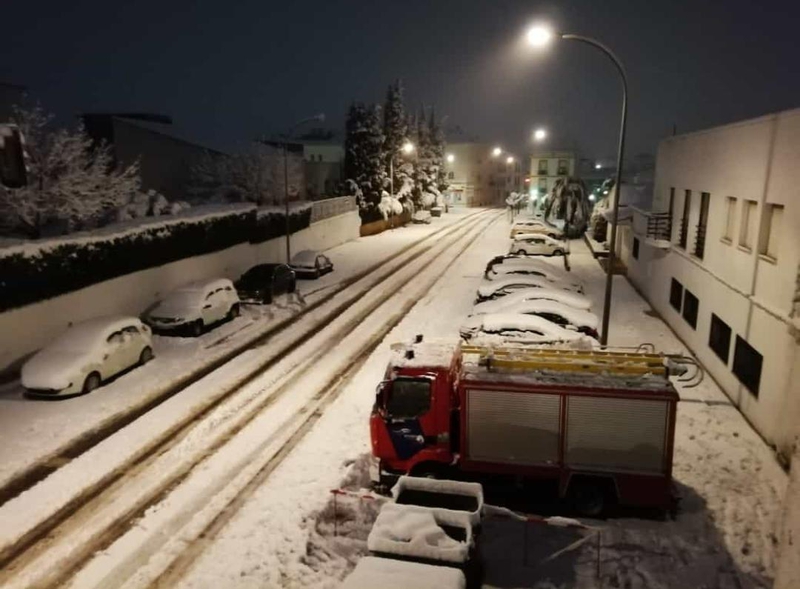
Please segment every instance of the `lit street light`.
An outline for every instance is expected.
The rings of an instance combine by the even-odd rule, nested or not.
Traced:
[[[595,169],[598,170],[602,169],[602,165],[600,163],[596,163],[595,165]]]
[[[575,40],[588,44],[604,53],[614,64],[619,74],[622,85],[622,107],[619,137],[616,176],[615,180],[616,196],[612,212],[612,221],[609,254],[607,259],[605,296],[601,337],[601,345],[607,345],[609,325],[614,265],[615,260],[616,240],[621,189],[621,181],[627,113],[627,80],[623,65],[611,49],[600,42],[588,37],[572,34],[562,34],[554,35],[549,28],[539,24],[530,28],[527,33],[527,40],[533,47],[542,47],[548,44],[554,36],[567,40]]]
[[[544,129],[540,128],[535,130],[534,135],[534,139],[539,142],[544,140],[547,136],[547,132]]]
[[[495,147],[492,151],[492,155],[493,157],[497,157],[501,155],[502,153],[502,148],[498,146],[499,147]]]
[[[448,163],[453,163],[455,159],[455,156],[452,154],[447,154],[446,159]]]
[[[403,144],[401,150],[402,148],[403,153],[407,155],[413,152],[414,150],[414,146],[411,142],[407,142]]]
[[[512,156],[510,156],[506,159],[506,163],[509,164],[509,165],[514,163],[514,157]]]

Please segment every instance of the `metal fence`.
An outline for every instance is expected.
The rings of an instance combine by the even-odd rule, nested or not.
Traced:
[[[344,196],[312,202],[311,224],[322,220],[344,214],[348,212],[356,210],[356,204],[355,197],[351,196]]]

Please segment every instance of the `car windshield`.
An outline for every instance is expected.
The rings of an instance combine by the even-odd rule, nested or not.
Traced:
[[[386,406],[387,414],[394,418],[408,418],[420,416],[430,410],[431,390],[431,382],[426,379],[395,379],[392,384]]]

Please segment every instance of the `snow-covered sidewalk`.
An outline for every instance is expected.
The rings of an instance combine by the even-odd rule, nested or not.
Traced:
[[[156,359],[144,367],[135,369],[91,394],[70,399],[37,401],[25,398],[18,382],[6,384],[0,391],[0,487],[30,465],[38,463],[65,445],[138,406],[161,391],[175,386],[192,373],[221,358],[284,321],[289,320],[301,310],[303,299],[307,305],[318,300],[350,278],[383,261],[388,261],[410,246],[437,231],[459,222],[477,211],[461,209],[437,219],[429,225],[412,225],[346,243],[326,252],[335,265],[335,271],[317,280],[300,280],[297,285],[302,298],[283,297],[271,306],[246,306],[240,318],[220,326],[199,338],[155,337]]]
[[[376,383],[380,381],[389,355],[389,344],[423,333],[429,336],[457,336],[460,323],[470,310],[487,258],[507,250],[507,224],[498,223],[449,268],[432,290],[385,339],[307,436],[223,528],[207,539],[208,547],[186,572],[181,587],[335,587],[366,548],[357,523],[372,513],[368,502],[361,502],[363,509],[340,507],[339,538],[332,538],[330,490],[342,485],[357,489],[366,482],[363,457],[369,450],[368,419]],[[776,527],[787,478],[768,449],[709,377],[700,387],[681,391],[675,453],[675,478],[683,499],[675,522],[621,517],[603,522],[601,561],[602,586],[650,589],[696,587],[767,587],[774,570]],[[487,524],[481,539],[485,559],[487,587],[587,588],[601,586],[594,576],[595,555],[593,542],[546,565],[531,569],[536,558],[523,559],[520,523],[501,521]],[[684,351],[682,344],[622,277],[615,277],[611,338],[612,345],[636,345],[647,340],[663,351]],[[584,245],[576,240],[571,258],[574,276],[583,280],[596,312],[601,313],[605,275]],[[563,548],[574,540],[573,531],[531,529],[531,544]]]

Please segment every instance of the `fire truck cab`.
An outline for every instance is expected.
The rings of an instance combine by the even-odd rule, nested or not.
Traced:
[[[392,346],[392,359],[378,388],[370,421],[373,483],[384,485],[405,474],[457,478],[478,474],[504,474],[527,479],[549,479],[557,481],[560,497],[571,497],[577,509],[586,515],[598,515],[610,502],[645,507],[669,508],[673,502],[671,477],[674,433],[678,395],[669,377],[686,371],[664,355],[634,352],[512,347],[485,348],[453,342],[425,341],[419,335],[413,344]]]

